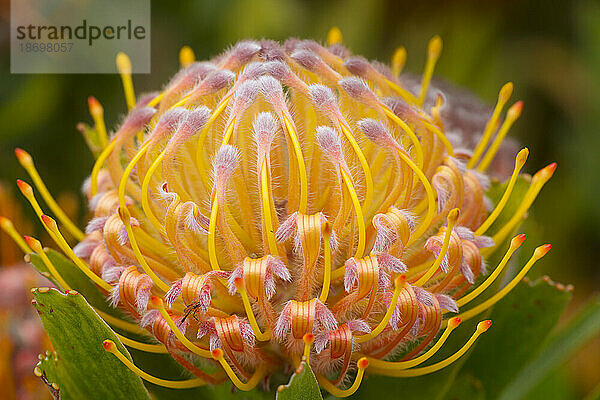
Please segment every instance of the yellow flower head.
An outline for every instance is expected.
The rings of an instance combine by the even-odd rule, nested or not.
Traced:
[[[322,387],[337,397],[352,395],[366,372],[402,377],[434,372],[458,359],[492,323],[482,320],[470,340],[451,357],[426,367],[418,367],[435,353],[461,321],[472,318],[501,299],[551,247],[541,245],[514,280],[479,305],[459,314],[461,309],[491,285],[526,236],[515,236],[506,254],[486,279],[486,258],[513,233],[556,166],[552,164],[537,173],[512,217],[491,237],[485,235],[507,203],[529,150],[519,151],[505,193],[497,204],[491,206],[485,195],[489,182],[486,173],[508,130],[521,113],[521,101],[511,106],[502,122],[502,110],[512,95],[512,83],[503,86],[494,110],[473,150],[464,149],[447,130],[449,106],[443,94],[429,89],[434,67],[443,47],[439,36],[430,41],[425,71],[419,85],[399,77],[407,54],[402,48],[394,54],[391,68],[353,55],[340,44],[341,32],[334,30],[327,46],[310,40],[242,41],[210,61],[196,62],[191,48],[183,48],[180,57],[183,68],[157,93],[135,98],[128,59],[123,53],[117,58],[130,110],[120,127],[108,139],[100,103],[92,97],[89,102],[100,152],[85,188],[92,215],[84,234],[78,230],[54,202],[39,177],[28,154],[18,149],[17,155],[62,226],[80,243],[72,250],[55,220],[43,214],[28,183],[18,184],[59,246],[106,294],[114,306],[124,310],[160,343],[146,345],[121,336],[126,346],[170,354],[197,378],[186,381],[166,381],[150,376],[133,365],[107,341],[104,346],[145,379],[168,387],[188,387],[228,380],[247,391],[276,372],[308,362]],[[384,361],[407,341],[416,343],[401,361]],[[141,328],[104,314],[109,323],[135,332]],[[42,255],[40,243],[29,237],[27,245]],[[60,283],[60,272],[48,266]],[[214,363],[211,373],[202,367]],[[441,328],[444,333],[431,345]]]

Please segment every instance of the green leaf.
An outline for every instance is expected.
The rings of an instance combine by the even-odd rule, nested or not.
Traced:
[[[278,388],[276,398],[278,400],[322,400],[322,397],[319,386],[315,376],[310,367],[307,363],[303,361],[300,366],[291,377],[289,383]]]
[[[502,300],[495,307],[490,316],[494,323],[488,332],[480,338],[478,346],[474,350],[461,371],[461,375],[470,374],[482,383],[488,399],[496,399],[506,385],[517,375],[519,371],[537,351],[557,322],[571,296],[570,290],[566,290],[564,286],[555,284],[547,278],[539,279],[532,283],[527,278],[522,281]]]
[[[600,334],[600,295],[592,299],[589,303],[568,325],[552,336],[539,354],[525,366],[503,391],[500,396],[500,400],[511,399],[520,399],[525,397],[546,375],[550,373],[589,340]]]
[[[128,369],[113,355],[106,352],[103,347],[103,341],[107,339],[114,341],[121,353],[132,359],[115,334],[88,304],[82,295],[73,290],[65,294],[53,289],[42,288],[33,291],[35,309],[38,313],[57,354],[41,360],[37,367],[50,383],[56,383],[62,399],[125,399],[129,400],[148,399],[149,396],[140,378]]]

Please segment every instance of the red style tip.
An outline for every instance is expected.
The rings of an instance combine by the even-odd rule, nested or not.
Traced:
[[[536,251],[539,255],[541,257],[547,254],[550,250],[552,246],[550,245],[552,244],[545,244],[541,246],[539,246],[536,250]]]
[[[18,178],[16,182],[19,189],[23,194],[30,194],[32,191],[32,189],[30,185],[24,181]]]
[[[303,337],[303,339],[304,343],[308,343],[312,344],[313,343],[315,339],[314,334],[310,333],[306,333]]]
[[[92,96],[88,97],[88,104],[89,110],[91,115],[96,116],[101,116],[103,112],[103,108],[102,106],[96,98]]]
[[[222,358],[223,357],[223,353],[222,349],[218,348],[215,349],[211,351],[211,356],[212,354],[213,359],[218,360]]]
[[[42,221],[48,228],[53,229],[57,227],[56,222],[50,217],[44,214],[40,217]]]
[[[365,357],[361,357],[357,362],[357,367],[360,369],[365,369],[368,367],[369,363],[368,359]]]
[[[457,317],[454,317],[449,320],[448,325],[453,328],[454,328],[458,327],[461,323],[462,322],[461,318]]]
[[[406,281],[406,275],[402,274],[402,275],[397,276],[394,281],[395,285],[398,287],[399,287],[403,286]]]
[[[28,153],[24,150],[20,148],[16,148],[15,150],[15,154],[20,163],[22,164],[26,162],[30,162],[31,161],[31,157],[29,153]]]
[[[557,167],[557,163],[555,162],[550,164],[546,167],[545,167],[548,171],[553,173],[556,169]]]
[[[482,332],[484,332],[488,330],[491,326],[492,324],[492,320],[484,320],[486,321],[482,321],[478,324],[477,329]]]
[[[113,341],[109,340],[104,340],[103,343],[103,347],[105,350],[106,351],[110,352],[115,349],[115,345]]]
[[[161,299],[159,297],[155,296],[151,296],[150,300],[149,300],[152,305],[156,307],[159,307],[162,303]]]
[[[526,234],[523,233],[518,235],[513,238],[512,245],[518,247],[523,243],[526,238]]]
[[[236,277],[233,282],[236,288],[241,288],[244,282],[242,278],[240,277]]]
[[[521,115],[523,107],[523,101],[518,101],[510,107],[510,108],[507,112],[508,117],[515,119],[519,117]]]

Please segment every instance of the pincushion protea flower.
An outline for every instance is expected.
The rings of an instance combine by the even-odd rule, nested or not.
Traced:
[[[104,292],[114,306],[126,311],[139,326],[100,312],[109,324],[137,333],[142,326],[159,344],[141,343],[120,335],[124,344],[141,350],[168,353],[197,377],[186,381],[167,381],[150,376],[137,368],[107,340],[104,347],[146,380],[168,387],[183,388],[229,381],[242,390],[250,390],[276,373],[308,362],[323,389],[340,398],[355,393],[365,372],[401,377],[422,375],[442,369],[463,355],[492,322],[484,319],[465,345],[447,359],[424,367],[419,367],[439,350],[455,327],[492,306],[517,284],[534,264],[549,251],[550,245],[540,246],[512,281],[481,304],[458,313],[492,284],[526,236],[516,235],[499,263],[488,274],[485,259],[513,233],[557,165],[552,164],[536,173],[513,216],[492,236],[485,236],[506,205],[528,155],[526,147],[517,154],[511,178],[498,204],[491,205],[484,195],[489,183],[486,173],[510,127],[521,114],[522,102],[512,105],[501,123],[502,110],[512,95],[512,83],[506,84],[474,150],[464,149],[445,128],[445,94],[428,95],[431,77],[442,47],[440,37],[432,38],[420,87],[413,94],[399,77],[406,53],[400,48],[394,55],[391,68],[353,55],[339,43],[339,33],[333,29],[327,47],[313,41],[291,39],[282,44],[267,40],[241,42],[208,62],[196,62],[189,47],[181,50],[182,69],[159,92],[135,99],[128,58],[121,53],[117,59],[130,111],[108,141],[101,106],[93,97],[89,102],[101,152],[84,187],[92,215],[84,234],[62,212],[44,186],[29,155],[19,148],[16,155],[59,222],[44,214],[36,200],[32,187],[20,180],[17,184],[60,249]],[[62,288],[70,288],[43,252],[38,240],[27,236],[24,250],[39,253]],[[416,344],[399,361],[389,360],[408,341]],[[59,223],[79,243],[72,249],[63,235]]]

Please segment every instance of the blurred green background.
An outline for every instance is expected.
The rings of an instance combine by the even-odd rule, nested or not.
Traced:
[[[428,38],[439,33],[444,41],[444,50],[435,75],[470,89],[486,102],[493,103],[502,84],[510,80],[516,85],[513,98],[525,101],[524,113],[510,133],[532,152],[525,169],[531,173],[553,161],[558,162],[558,170],[533,207],[533,223],[528,222],[532,245],[545,241],[553,244],[552,254],[531,275],[549,274],[557,282],[574,284],[576,288],[570,311],[574,311],[600,287],[600,270],[594,249],[600,248],[600,209],[599,204],[600,152],[600,3],[591,1],[475,1],[403,2],[391,0],[311,1],[250,0],[230,1],[161,2],[154,0],[152,4],[152,74],[134,76],[137,93],[157,89],[178,69],[177,51],[184,45],[191,46],[199,59],[211,57],[241,38],[269,38],[282,40],[290,36],[324,39],[330,26],[337,25],[342,30],[345,43],[354,53],[387,62],[397,45],[404,45],[408,51],[407,71],[418,73],[423,69]],[[11,183],[24,175],[13,154],[14,147],[23,147],[33,155],[44,179],[54,193],[79,192],[80,185],[91,169],[92,157],[75,127],[78,121],[92,122],[87,110],[87,96],[94,95],[102,102],[108,127],[116,127],[126,108],[118,75],[11,75],[9,55],[9,1],[2,0],[0,108],[0,181]],[[600,378],[600,341],[596,340],[560,371],[552,382],[576,397],[588,392]]]

